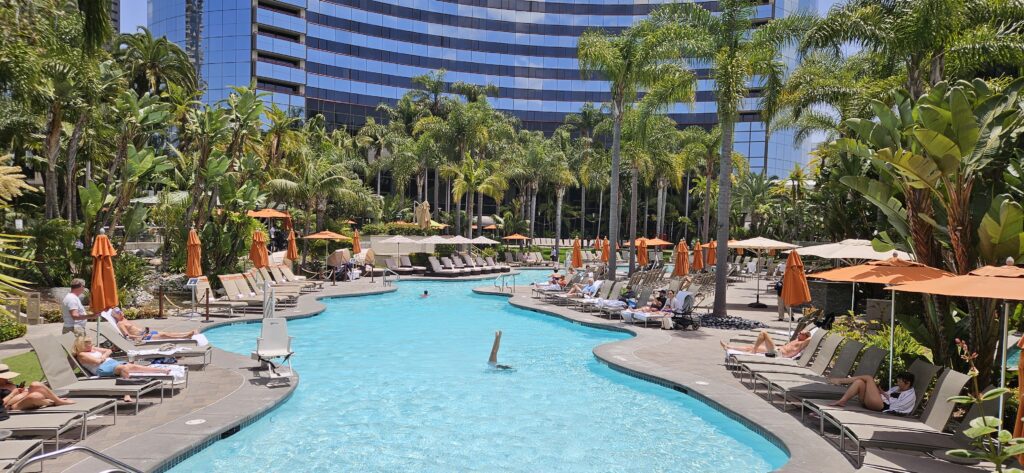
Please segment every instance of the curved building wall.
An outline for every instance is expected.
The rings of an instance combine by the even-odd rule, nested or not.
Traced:
[[[271,93],[274,104],[302,115],[323,114],[329,123],[351,129],[360,127],[368,116],[378,116],[377,104],[394,102],[413,87],[411,78],[442,68],[448,70],[445,81],[498,86],[499,93],[489,100],[494,107],[518,117],[526,127],[551,132],[567,114],[578,111],[585,102],[602,103],[609,99],[607,83],[597,78],[581,78],[576,57],[577,38],[584,30],[597,27],[615,33],[646,16],[659,3],[612,0],[563,0],[552,2],[517,0],[150,0],[150,22],[155,34],[165,33],[172,41],[189,46],[188,31],[199,31],[192,53],[208,89],[205,100],[211,102],[224,98],[232,85],[243,85],[255,78],[258,87]],[[804,156],[787,133],[773,133],[766,144],[764,127],[756,112],[756,99],[747,99],[736,137],[737,149],[750,158],[752,171],[766,167],[770,174],[784,175]],[[707,79],[708,71],[694,64],[699,79],[696,103],[672,105],[669,112],[680,125],[712,126],[717,121],[712,82]],[[814,7],[814,0],[776,0],[757,7],[757,16],[765,20]],[[190,9],[201,13],[198,18],[179,11]],[[717,2],[701,2],[703,6],[715,10]]]

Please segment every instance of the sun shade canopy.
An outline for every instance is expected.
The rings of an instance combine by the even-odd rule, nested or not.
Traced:
[[[346,236],[333,232],[326,230],[302,237],[305,239],[336,240],[350,240],[350,238]]]
[[[257,218],[291,218],[290,214],[286,212],[279,211],[275,209],[269,208],[258,210],[252,210],[247,212],[247,216]]]
[[[960,297],[1024,301],[1024,270],[1015,266],[986,266],[970,272],[966,275],[949,277],[930,281],[902,284],[888,288],[895,291]]]
[[[891,258],[887,260],[875,261],[860,265],[845,267],[808,275],[808,277],[838,282],[868,283],[881,284],[899,284],[923,281],[930,281],[955,276],[951,273],[918,263],[897,258]]]
[[[758,237],[749,239],[736,241],[735,243],[730,242],[729,246],[736,249],[767,250],[788,250],[801,248],[797,245],[783,242],[761,237]]]
[[[874,249],[869,240],[857,239],[848,239],[835,243],[831,243],[806,247],[802,248],[800,252],[803,257],[811,256],[828,259],[857,260],[886,260],[892,258],[894,255],[903,260],[911,260],[912,256],[908,253],[900,251],[887,251],[881,252]]]
[[[528,240],[529,238],[520,234],[517,233],[503,237],[504,240]]]

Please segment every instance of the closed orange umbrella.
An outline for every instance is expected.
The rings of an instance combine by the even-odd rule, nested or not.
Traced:
[[[1024,422],[1022,422],[1022,415],[1024,415],[1024,389],[1018,393],[1018,410],[1015,419],[1015,423],[1013,431],[1013,437],[1018,438],[1024,435]],[[1024,379],[1024,356],[1020,356],[1018,360],[1018,380]],[[1018,340],[1017,346],[1024,352],[1024,338]],[[1017,455],[1018,461],[1024,462],[1024,455]]]
[[[706,264],[708,267],[716,265],[717,261],[717,241],[713,240],[708,244],[706,246],[707,251],[706,258]]]
[[[798,253],[794,250],[789,253],[783,278],[782,298],[785,305],[790,307],[803,304],[811,301],[811,297],[802,261]]]
[[[249,257],[253,264],[254,268],[261,268],[269,266],[269,258],[268,256],[265,237],[261,231],[258,230],[253,233],[252,244],[250,248]]]
[[[571,264],[573,268],[581,268],[583,265],[581,247],[581,242],[577,237],[573,242],[572,255],[571,260]]]
[[[288,246],[285,257],[292,261],[297,261],[299,257],[297,246],[295,239],[295,234],[293,230],[290,229],[288,239]]]
[[[195,228],[191,228],[189,233],[187,242],[186,267],[186,276],[189,278],[196,278],[203,275],[201,264],[201,244],[199,240],[197,232]]]
[[[353,253],[360,253],[361,251],[360,239],[358,230],[355,230],[354,233],[352,240],[353,249]]]
[[[609,258],[610,244],[606,236],[601,246],[601,260],[607,264]]]
[[[117,254],[106,235],[102,233],[95,238],[91,254],[93,258],[93,271],[90,290],[91,308],[94,313],[98,313],[119,305],[116,280],[112,259]]]
[[[639,239],[636,247],[637,251],[637,260],[638,264],[642,266],[649,264],[648,250],[647,241],[646,239]]]
[[[689,272],[689,251],[685,242],[686,241],[680,241],[677,246],[674,267],[672,275],[675,276],[686,276]]]
[[[693,270],[700,271],[704,269],[705,267],[703,248],[700,242],[698,240],[694,247],[693,256]]]

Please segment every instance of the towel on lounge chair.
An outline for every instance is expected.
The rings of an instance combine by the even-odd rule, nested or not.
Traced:
[[[112,326],[115,331],[123,336],[124,335],[117,323],[112,314],[112,309],[108,309],[108,310],[100,312],[100,316]],[[209,344],[208,338],[203,333],[192,335],[191,340],[195,341],[196,345],[200,347],[208,346]],[[163,339],[161,340],[150,340],[147,342],[156,343],[171,343],[185,341],[186,339],[177,340],[173,339]]]

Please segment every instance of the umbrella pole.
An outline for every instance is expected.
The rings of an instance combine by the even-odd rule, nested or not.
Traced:
[[[748,307],[755,308],[766,308],[767,306],[760,302],[760,275],[761,273],[760,268],[755,268],[757,271],[757,280],[755,294],[756,292],[756,299],[755,303],[748,304]],[[758,258],[760,258],[760,252],[758,252]]]
[[[889,384],[891,387],[893,373],[894,355],[894,342],[895,310],[895,291],[892,291],[890,313],[890,328],[889,351],[889,379],[888,377]]]
[[[856,282],[853,282],[851,292],[851,314],[855,316],[855,300],[856,286]]]

